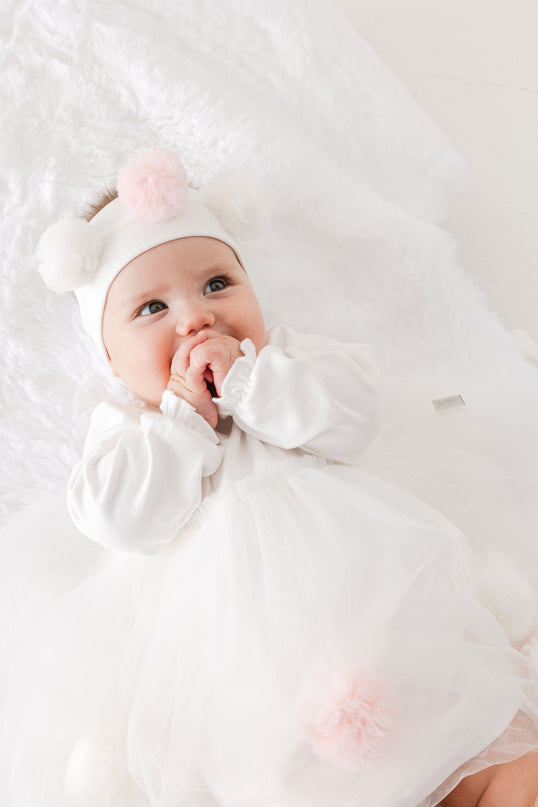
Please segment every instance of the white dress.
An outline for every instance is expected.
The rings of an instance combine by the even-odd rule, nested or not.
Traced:
[[[497,762],[531,748],[538,717],[535,680],[524,654],[514,647],[496,618],[476,598],[478,559],[462,531],[436,510],[362,466],[360,460],[377,435],[383,418],[378,375],[368,345],[343,344],[276,326],[258,357],[250,340],[242,342],[243,356],[234,363],[217,402],[220,418],[216,432],[185,402],[167,390],[160,408],[104,402],[95,409],[83,456],[69,480],[68,508],[79,533],[57,501],[47,503],[12,525],[0,544],[5,645],[1,803],[13,807],[95,807],[409,807],[435,803],[432,794],[457,769],[515,726],[521,741],[498,751]]]

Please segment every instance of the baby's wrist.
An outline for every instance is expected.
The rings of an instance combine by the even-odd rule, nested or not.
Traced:
[[[211,398],[207,401],[201,402],[193,400],[188,400],[185,396],[167,388],[163,393],[160,406],[161,412],[166,416],[176,420],[180,417],[187,425],[194,426],[194,421],[200,418],[214,430],[218,421],[218,412]]]
[[[252,341],[247,338],[240,343],[240,347],[241,353],[233,363],[222,384],[221,397],[218,403],[219,412],[222,417],[233,414],[243,399],[250,384],[252,372],[256,363],[257,355],[255,347]]]

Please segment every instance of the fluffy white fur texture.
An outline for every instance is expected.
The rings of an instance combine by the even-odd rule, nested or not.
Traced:
[[[48,288],[58,292],[71,291],[89,282],[95,274],[103,247],[103,241],[87,221],[80,218],[58,221],[51,225],[42,236],[36,250],[36,256],[39,261],[41,274]]]
[[[117,166],[135,149],[156,145],[177,149],[193,185],[200,186],[220,171],[248,172],[269,188],[273,204],[273,228],[248,247],[246,259],[269,325],[280,319],[295,327],[370,342],[385,375],[398,380],[387,393],[387,418],[399,410],[402,392],[412,393],[416,379],[447,379],[446,394],[461,392],[450,385],[451,374],[462,373],[488,384],[510,387],[516,400],[536,407],[538,391],[537,371],[521,357],[496,315],[486,309],[483,296],[458,262],[457,247],[439,225],[455,194],[465,186],[466,172],[458,155],[397,80],[328,0],[163,0],[157,4],[149,0],[46,0],[24,3],[8,0],[2,9],[2,82],[0,86],[0,152],[2,156],[1,359],[2,445],[0,472],[3,488],[0,517],[4,520],[24,505],[62,485],[80,451],[91,410],[103,396],[126,396],[81,328],[73,296],[47,292],[37,272],[34,251],[42,231],[55,220],[79,215],[88,199],[113,180]],[[498,429],[499,451],[534,452],[533,441],[507,442]]]
[[[247,176],[236,172],[220,173],[214,177],[201,189],[202,197],[206,205],[217,217],[228,231],[238,239],[250,239],[258,236],[262,236],[269,226],[271,217],[271,189]]]

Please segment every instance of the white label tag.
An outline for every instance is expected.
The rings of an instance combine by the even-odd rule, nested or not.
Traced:
[[[435,409],[438,414],[446,414],[464,410],[467,405],[462,396],[459,394],[438,399],[432,400],[432,403]]]

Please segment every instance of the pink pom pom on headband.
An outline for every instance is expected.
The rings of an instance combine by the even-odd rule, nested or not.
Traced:
[[[154,223],[170,219],[182,212],[187,200],[188,186],[186,172],[179,158],[172,152],[157,148],[153,148],[138,152],[125,162],[118,171],[117,180],[118,195],[127,209],[138,219]]]
[[[84,326],[95,342],[106,353],[101,334],[102,320],[108,290],[116,275],[133,259],[156,246],[176,239],[195,236],[212,238],[222,241],[233,249],[240,263],[245,267],[238,246],[238,240],[253,237],[269,219],[262,201],[266,195],[256,183],[232,174],[214,178],[200,191],[189,188],[185,170],[177,155],[167,150],[151,148],[136,153],[121,166],[117,176],[118,196],[102,208],[89,222],[83,219],[65,220],[50,226],[41,237],[37,253],[40,272],[47,286],[53,291],[75,291]]]

